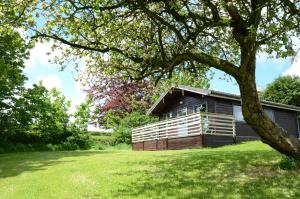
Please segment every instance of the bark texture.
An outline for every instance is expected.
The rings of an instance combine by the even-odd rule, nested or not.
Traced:
[[[243,60],[245,65],[241,65],[239,73],[236,79],[239,85],[242,103],[242,110],[245,121],[252,127],[261,138],[263,142],[269,145],[281,153],[298,160],[300,160],[300,144],[299,140],[295,137],[288,134],[285,130],[269,119],[267,115],[264,112],[260,102],[256,87],[255,76],[255,67],[256,69],[255,60],[255,52],[252,53],[248,50],[246,58]]]

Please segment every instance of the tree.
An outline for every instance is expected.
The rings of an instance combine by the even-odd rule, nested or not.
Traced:
[[[75,128],[76,128],[81,132],[86,132],[87,130],[89,120],[90,122],[91,116],[91,103],[92,103],[91,99],[87,98],[85,101],[78,106],[77,105],[76,110],[73,116],[74,116],[75,121],[74,122]]]
[[[18,32],[17,29],[21,27],[30,27],[33,21],[31,13],[29,11],[37,4],[33,0],[27,1],[9,0],[9,1],[0,1],[0,135],[1,139],[5,139],[16,130],[16,128],[20,123],[15,117],[17,113],[15,112],[17,108],[16,106],[16,102],[20,96],[20,92],[22,92],[24,88],[23,86],[26,79],[27,79],[23,73],[24,66],[24,60],[29,57],[29,50],[32,46],[30,42],[26,41]]]
[[[172,77],[159,82],[156,86],[154,90],[154,94],[152,98],[153,103],[154,102],[159,98],[162,93],[167,92],[169,91],[172,86],[184,85],[189,86],[201,88],[208,89],[210,85],[209,82],[209,78],[206,77],[207,69],[205,68],[199,73],[201,74],[189,74],[188,72],[184,71],[173,71]]]
[[[266,100],[275,102],[280,103],[297,106],[300,106],[300,77],[294,76],[281,76],[283,77],[279,77],[269,84],[266,88],[262,93],[262,98]]]
[[[87,89],[85,90],[89,95],[93,103],[94,108],[96,111],[96,118],[102,120],[109,110],[113,114],[120,115],[118,116],[124,115],[123,113],[131,112],[135,110],[145,110],[150,107],[151,103],[151,97],[153,93],[153,86],[150,80],[145,80],[137,82],[132,81],[123,76],[119,74],[107,74],[102,70],[96,70],[89,71],[89,68],[84,75],[82,75],[81,79],[82,83],[86,85]]]
[[[51,89],[49,92],[41,83],[37,84],[34,84],[33,87],[25,90],[17,101],[15,108],[19,110],[15,110],[16,116],[15,117],[19,124],[19,133],[34,134],[37,138],[38,142],[49,143],[59,143],[65,140],[70,134],[68,131],[69,122],[69,118],[68,109],[70,106],[70,102],[66,100],[65,96],[62,95],[62,93],[55,89]]]
[[[24,61],[28,56],[29,46],[19,34],[11,29],[8,28],[4,30],[0,26],[0,90],[0,132],[6,134],[16,125],[16,121],[13,117],[13,110],[16,101],[23,87],[26,78],[22,71],[24,67]]]
[[[131,137],[132,139],[131,133],[132,129],[139,126],[148,124],[159,121],[157,117],[155,117],[146,115],[144,112],[138,111],[134,111],[130,112],[125,112],[123,116],[121,117],[110,112],[106,115],[106,119],[109,125],[107,126],[112,129],[113,129],[113,134],[115,144],[124,143],[130,144],[131,143],[132,143]]]
[[[299,1],[281,0],[261,0],[241,1],[213,0],[179,1],[159,0],[154,1],[100,0],[88,1],[80,0],[76,1],[64,0],[65,1],[43,2],[44,9],[43,14],[48,19],[46,27],[35,30],[35,37],[41,37],[49,39],[53,39],[71,47],[66,49],[64,56],[74,55],[83,56],[88,55],[94,59],[95,66],[104,68],[108,66],[113,70],[117,70],[125,73],[133,79],[142,79],[151,75],[158,80],[170,74],[177,69],[188,71],[193,73],[204,67],[213,67],[222,71],[233,77],[239,85],[242,102],[242,112],[247,123],[254,129],[264,142],[286,155],[300,160],[300,143],[298,139],[290,135],[270,120],[263,111],[258,95],[255,81],[256,61],[256,55],[260,52],[272,53],[279,57],[285,57],[294,55],[293,42],[291,38],[299,36],[300,8]]]

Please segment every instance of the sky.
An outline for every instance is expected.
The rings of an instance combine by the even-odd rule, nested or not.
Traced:
[[[26,61],[24,72],[29,79],[26,83],[26,87],[30,87],[34,84],[42,80],[45,87],[49,89],[56,87],[66,96],[66,98],[72,102],[71,112],[74,112],[76,106],[83,102],[86,96],[82,89],[84,89],[76,79],[80,73],[74,69],[74,65],[70,64],[65,70],[61,71],[60,66],[49,62],[55,55],[55,53],[49,55],[48,52],[51,52],[51,43],[37,43],[30,53],[30,59]],[[282,59],[269,59],[267,55],[263,54],[257,56],[257,68],[256,75],[258,91],[263,89],[276,78],[283,75],[296,75],[300,76],[300,58],[299,54],[292,62],[292,58]],[[224,72],[213,69],[215,73],[214,77],[211,82],[211,89],[235,94],[239,94],[239,89],[237,85],[233,80],[231,82],[227,77],[224,81]]]

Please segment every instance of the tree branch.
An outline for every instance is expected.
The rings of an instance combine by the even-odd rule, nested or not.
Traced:
[[[184,53],[175,55],[173,59],[169,61],[168,65],[168,69],[170,66],[170,68],[180,64],[181,63],[187,61],[195,61],[199,63],[207,65],[210,67],[212,67],[223,71],[236,78],[239,74],[239,68],[233,64],[225,60],[215,57],[214,57],[202,52],[188,52]]]
[[[100,48],[87,46],[85,45],[77,44],[62,38],[56,35],[49,35],[41,33],[38,33],[37,35],[30,37],[33,39],[39,38],[40,37],[44,38],[48,38],[59,41],[64,44],[68,45],[74,48],[82,49],[87,50],[104,53],[111,51],[116,52],[128,58],[137,63],[139,63],[143,61],[143,59],[138,57],[133,56],[126,53],[122,50],[118,48],[114,47],[108,47]]]

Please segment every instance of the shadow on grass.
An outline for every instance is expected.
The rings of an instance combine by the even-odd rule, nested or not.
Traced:
[[[31,172],[43,170],[46,170],[48,167],[68,162],[73,162],[77,160],[63,160],[63,158],[70,157],[86,156],[90,156],[109,152],[103,151],[57,151],[55,152],[26,152],[16,153],[0,154],[0,179],[3,178],[16,176],[21,174],[24,172]],[[108,153],[112,153],[111,151]]]
[[[151,161],[139,162],[140,165],[144,165],[143,169],[138,170],[132,170],[132,173],[124,173],[124,175],[130,175],[134,176],[136,172],[139,172],[139,178],[134,180],[131,184],[121,185],[116,192],[116,196],[132,198],[136,197],[141,198],[284,198],[288,196],[291,198],[299,198],[300,192],[300,176],[296,171],[290,172],[280,170],[276,167],[279,157],[277,153],[273,151],[253,151],[207,151],[182,153],[177,155],[162,156],[159,161]]]

